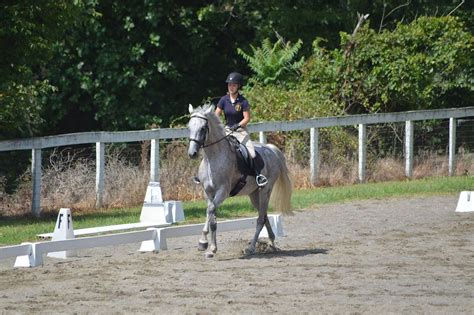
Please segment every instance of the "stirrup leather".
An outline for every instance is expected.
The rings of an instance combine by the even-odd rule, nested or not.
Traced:
[[[257,186],[261,187],[265,186],[268,182],[267,178],[264,175],[260,174],[256,176],[256,180]]]

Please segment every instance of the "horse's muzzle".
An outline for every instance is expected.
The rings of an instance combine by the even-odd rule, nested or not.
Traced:
[[[188,154],[191,159],[194,159],[198,157],[199,146],[194,142],[190,142],[188,149]]]

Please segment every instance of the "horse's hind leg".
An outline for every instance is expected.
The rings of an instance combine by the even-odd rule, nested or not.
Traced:
[[[265,226],[267,230],[270,242],[270,244],[269,244],[273,250],[277,249],[275,247],[274,240],[275,242],[275,235],[272,229],[270,222],[268,218],[268,216],[266,213],[265,218]]]
[[[258,209],[259,215],[257,221],[256,231],[253,239],[252,240],[250,245],[245,251],[246,254],[250,254],[254,253],[256,248],[256,244],[258,240],[259,235],[265,224],[267,227],[269,237],[273,246],[275,236],[268,221],[267,212],[270,194],[270,193],[267,189],[263,189],[254,192],[250,194],[250,198],[253,205]]]

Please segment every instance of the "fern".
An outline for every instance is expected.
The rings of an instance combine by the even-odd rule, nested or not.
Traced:
[[[278,81],[283,82],[299,72],[304,63],[304,56],[300,60],[294,61],[297,57],[298,53],[302,46],[302,41],[298,40],[293,46],[290,42],[285,42],[280,36],[277,41],[273,44],[269,38],[264,39],[260,47],[250,46],[253,53],[249,54],[238,48],[238,52],[248,64],[251,69],[256,75],[252,78],[255,80],[266,85]]]

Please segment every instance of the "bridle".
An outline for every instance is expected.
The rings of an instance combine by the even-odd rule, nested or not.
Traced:
[[[201,136],[201,131],[204,130],[204,135],[202,138],[203,140],[192,138],[190,136],[190,141],[196,142],[199,146],[201,148],[205,148],[213,145],[218,143],[223,140],[227,138],[230,134],[226,135],[218,140],[214,142],[210,143],[206,145],[205,142],[206,139],[209,132],[209,128],[208,119],[205,117],[195,114],[193,115],[191,115],[191,119],[194,118],[198,118],[206,121],[206,123],[205,128],[200,131],[199,133]]]

